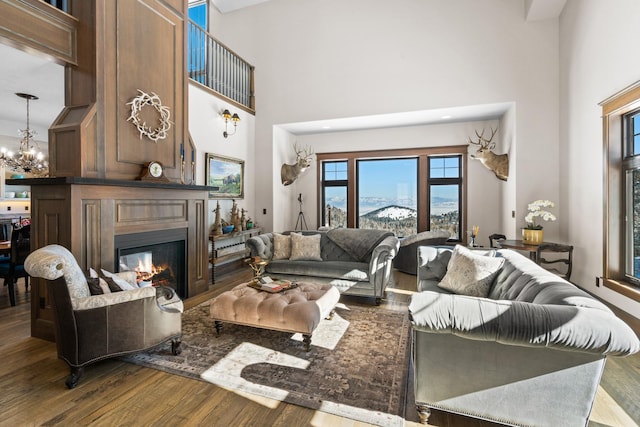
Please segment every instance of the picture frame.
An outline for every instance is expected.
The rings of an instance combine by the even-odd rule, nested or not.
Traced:
[[[244,199],[244,161],[239,159],[206,153],[205,164],[205,185],[210,187],[209,194],[210,199]]]

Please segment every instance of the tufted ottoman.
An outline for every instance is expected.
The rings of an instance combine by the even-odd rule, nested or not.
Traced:
[[[223,322],[287,332],[302,333],[306,351],[310,350],[311,335],[322,319],[331,316],[341,293],[332,285],[301,282],[298,287],[277,293],[271,293],[258,290],[249,286],[245,283],[221,294],[212,300],[210,304],[210,317],[215,320],[215,325],[217,332],[221,332]]]

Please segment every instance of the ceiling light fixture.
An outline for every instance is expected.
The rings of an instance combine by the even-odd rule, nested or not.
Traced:
[[[240,120],[240,119],[237,113],[231,114],[228,109],[225,109],[222,114],[223,117],[225,121],[225,130],[223,133],[224,138],[226,138],[230,135],[236,134],[235,133],[237,129],[237,125]],[[234,128],[232,133],[228,133],[228,124],[230,120],[233,122],[233,126]]]
[[[4,147],[0,148],[0,164],[5,167],[17,172],[21,172],[30,173],[37,176],[48,176],[48,163],[46,162],[38,144],[33,138],[37,133],[29,128],[29,122],[30,114],[29,105],[30,100],[38,100],[37,96],[24,93],[16,93],[16,95],[26,100],[27,104],[27,124],[26,129],[18,131],[22,137],[17,156],[9,150]]]

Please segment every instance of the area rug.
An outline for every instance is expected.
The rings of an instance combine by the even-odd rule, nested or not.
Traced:
[[[167,346],[123,358],[125,361],[188,377],[204,380],[235,392],[266,397],[381,426],[402,426],[403,422],[409,365],[409,323],[407,311],[390,311],[377,306],[339,305],[332,320],[323,320],[312,336],[311,351],[305,352],[301,334],[286,333],[224,323],[223,332],[218,337],[209,314],[209,304],[205,303],[183,313],[183,353],[174,357]]]

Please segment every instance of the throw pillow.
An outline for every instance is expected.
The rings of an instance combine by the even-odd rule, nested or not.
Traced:
[[[278,233],[273,233],[273,245],[274,249],[272,259],[274,260],[285,259],[289,259],[291,255],[291,236]]]
[[[106,277],[102,277],[98,280],[106,282],[107,285],[111,292],[111,293],[123,291],[123,289],[118,286],[113,279],[113,278]]]
[[[104,293],[100,285],[100,281],[98,277],[92,277],[92,276],[91,272],[86,272],[85,274],[88,287],[91,295],[101,295]]]
[[[504,262],[504,258],[494,257],[477,254],[463,246],[457,245],[454,249],[450,260],[448,266],[447,272],[438,286],[442,288],[458,294],[480,297],[487,297],[489,293],[492,282],[502,267]]]
[[[90,268],[89,271],[90,274],[90,278],[94,279],[98,279],[98,283],[102,291],[102,294],[107,294],[111,293],[111,290],[106,282],[106,281],[99,277],[98,273],[92,268]]]
[[[102,274],[106,277],[111,278],[118,286],[122,290],[132,290],[138,288],[136,281],[137,275],[135,271],[127,271],[116,273],[112,273],[103,269],[101,269]]]
[[[320,244],[321,236],[320,234],[305,236],[298,233],[291,233],[291,253],[290,260],[303,260],[322,261]]]

